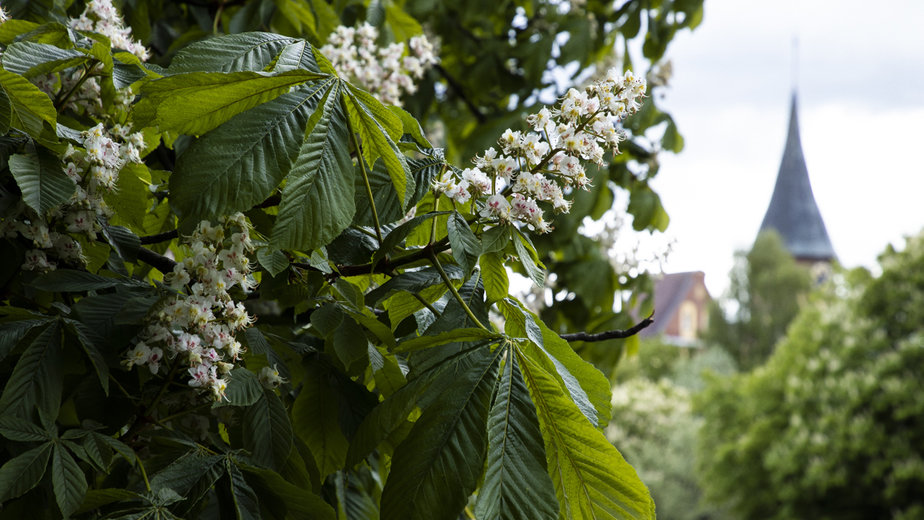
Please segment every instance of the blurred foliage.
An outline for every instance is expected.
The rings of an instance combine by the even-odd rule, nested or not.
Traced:
[[[801,304],[812,287],[812,279],[809,270],[795,261],[786,249],[778,232],[770,230],[760,233],[750,252],[736,252],[735,264],[731,272],[729,293],[724,302],[714,302],[710,311],[710,322],[704,340],[722,346],[732,355],[742,369],[750,369],[762,363],[767,359],[793,319],[798,313]],[[731,317],[726,317],[725,309],[733,309]]]
[[[924,418],[924,381],[919,374],[924,358],[924,306],[916,305],[924,296],[924,235],[909,239],[903,252],[891,249],[881,256],[882,276],[870,281],[866,272],[851,273],[814,296],[766,364],[750,373],[711,381],[694,406],[705,418],[698,451],[710,455],[701,459],[704,481],[709,497],[729,503],[743,518],[758,519],[828,518],[849,519],[890,518],[921,518],[924,514]]]
[[[716,520],[729,518],[722,508],[714,506],[705,500],[696,470],[698,457],[709,454],[696,451],[696,438],[702,421],[691,412],[692,392],[703,386],[704,373],[728,375],[734,371],[734,363],[725,351],[715,347],[702,350],[684,349],[655,340],[642,341],[638,356],[628,360],[618,368],[620,383],[613,389],[613,419],[607,429],[608,439],[617,445],[649,487],[656,504],[659,518],[670,520]]]

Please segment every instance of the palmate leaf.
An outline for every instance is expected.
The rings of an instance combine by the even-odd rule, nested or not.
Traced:
[[[542,444],[538,442],[541,435],[535,410],[512,350],[508,350],[508,357],[501,376],[500,383],[488,420],[489,445],[486,471],[475,511],[477,518],[553,520],[557,518],[559,509],[554,490],[546,468],[546,457]]]
[[[252,487],[246,481],[241,471],[231,458],[227,457],[225,460],[225,468],[227,472],[229,481],[229,490],[231,499],[230,503],[224,501],[220,502],[222,509],[229,509],[237,520],[257,520],[261,518],[258,498]]]
[[[311,364],[307,368],[304,378],[304,384],[293,406],[292,412],[292,425],[296,433],[310,449],[320,473],[322,479],[345,465],[349,444],[340,426],[340,397],[337,393],[337,388],[331,384],[329,373],[317,364]]]
[[[264,466],[278,470],[283,468],[293,446],[293,434],[291,425],[285,408],[278,396],[272,391],[264,389],[261,397],[252,405],[245,410],[243,418],[243,441],[245,449],[249,450],[254,460]]]
[[[175,171],[170,178],[171,202],[185,221],[194,225],[200,220],[247,210],[262,201],[272,193],[289,171],[302,143],[306,124],[328,86],[324,81],[315,84],[300,86],[291,92],[238,115],[194,142],[178,159]]]
[[[474,235],[465,219],[458,212],[454,212],[449,216],[448,227],[448,234],[453,256],[456,261],[467,275],[474,267],[478,262],[478,258],[481,253],[482,249],[481,241]]]
[[[373,409],[363,420],[351,441],[347,458],[347,466],[353,466],[358,463],[404,423],[415,407],[426,409],[450,387],[460,375],[466,373],[484,357],[484,350],[480,345],[452,356],[430,369],[419,373],[393,394]]]
[[[48,461],[52,451],[53,442],[47,442],[37,447],[29,450],[6,462],[0,469],[0,503],[22,495],[34,487],[40,482],[46,471]]]
[[[486,253],[481,255],[478,261],[483,281],[488,302],[495,302],[507,297],[509,290],[509,281],[507,271],[502,256],[497,253]]]
[[[51,45],[26,41],[14,42],[6,48],[2,55],[2,65],[5,70],[28,77],[55,72],[79,65],[91,59],[85,54],[76,50],[66,49]]]
[[[421,415],[405,440],[395,449],[390,472],[382,493],[381,506],[381,520],[428,519],[456,518],[463,509],[467,498],[475,488],[482,473],[486,450],[486,425],[491,395],[496,381],[497,369],[502,349],[491,352],[489,348],[481,347],[471,367],[457,377]]]
[[[524,347],[524,352],[553,375],[589,421],[601,430],[609,423],[611,407],[610,399],[611,395],[610,385],[605,375],[574,352],[568,343],[551,330],[536,316],[515,299],[507,298],[497,304],[505,318],[505,331],[510,335],[529,338],[530,345]]]
[[[204,456],[192,452],[184,455],[174,461],[151,478],[151,488],[154,493],[162,493],[166,490],[170,490],[176,494],[186,499],[176,505],[177,511],[181,516],[195,507],[212,488],[224,472],[223,462],[226,458],[218,455]]]
[[[271,75],[255,72],[216,73],[198,72],[166,77],[146,83],[142,88],[142,97],[132,112],[133,121],[137,127],[156,126],[162,131],[172,131],[183,134],[201,135],[223,124],[234,116],[287,93],[292,87],[309,81],[324,79],[324,75],[302,70],[294,70]]]
[[[47,122],[51,127],[55,129],[57,113],[49,96],[23,77],[7,70],[0,69],[0,128],[15,128],[25,132],[33,137],[38,138],[42,132],[43,124]]]
[[[59,322],[55,321],[49,324],[32,342],[24,351],[4,387],[0,400],[0,413],[24,417],[29,416],[35,406],[48,417],[56,417],[61,398],[62,384],[60,373],[61,333]]]
[[[647,489],[634,470],[602,433],[595,428],[561,389],[555,377],[517,348],[515,354],[536,411],[545,446],[548,472],[552,479],[560,508],[559,519],[590,520],[655,519],[654,504]]]
[[[264,498],[261,503],[280,518],[306,518],[322,520],[335,520],[337,516],[332,507],[319,496],[300,488],[273,471],[249,466],[241,465],[241,470],[248,476],[248,481],[255,489],[259,496]]]
[[[57,157],[40,148],[34,154],[19,154],[9,157],[9,167],[22,193],[23,201],[38,214],[44,216],[52,209],[69,199],[76,189],[76,184],[64,171]]]
[[[375,165],[377,159],[381,158],[403,209],[407,208],[410,197],[415,191],[416,182],[408,170],[407,160],[395,144],[402,134],[403,125],[399,117],[385,107],[367,92],[349,85],[343,95],[343,102],[350,121],[351,130],[359,135],[361,140],[362,154],[367,164]]]
[[[84,499],[88,486],[84,473],[71,454],[67,452],[61,444],[55,442],[52,458],[52,482],[57,504],[64,517],[67,518],[78,509]]]
[[[346,120],[339,98],[340,86],[335,84],[328,93],[322,107],[320,117],[307,137],[288,176],[271,239],[273,245],[281,248],[305,250],[315,249],[328,243],[338,236],[352,221],[355,212],[353,166],[346,143],[349,137]]]
[[[260,32],[249,32],[240,34],[224,35],[197,42],[189,45],[177,53],[167,70],[168,74],[174,74],[199,71],[206,72],[262,71],[266,69],[286,46],[298,42],[297,39],[276,34]]]

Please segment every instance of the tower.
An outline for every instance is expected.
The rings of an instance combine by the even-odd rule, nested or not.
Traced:
[[[790,118],[787,138],[776,182],[771,200],[760,227],[761,232],[772,228],[780,234],[786,247],[796,260],[809,265],[822,264],[829,264],[836,256],[821,215],[814,198],[803,154],[800,137],[797,110],[797,95],[793,92],[791,101]]]

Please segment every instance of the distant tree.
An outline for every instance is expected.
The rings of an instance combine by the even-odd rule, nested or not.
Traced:
[[[924,380],[919,376],[924,357],[924,280],[918,273],[924,272],[924,235],[910,240],[904,252],[889,251],[880,258],[884,274],[871,282],[863,271],[844,283],[827,287],[812,297],[766,364],[750,373],[713,381],[695,400],[694,410],[705,417],[698,452],[709,455],[702,460],[702,481],[710,498],[727,502],[745,519],[836,518],[840,519],[917,518],[924,516],[924,443]]]
[[[707,340],[722,346],[733,356],[743,370],[750,369],[764,362],[799,311],[800,303],[812,287],[810,271],[797,263],[786,249],[779,234],[774,231],[767,231],[760,234],[750,252],[738,251],[736,255],[735,265],[730,275],[730,287],[728,295],[723,303],[714,303],[710,313],[710,325],[706,335]],[[728,307],[733,311],[729,318],[725,312]]]
[[[613,417],[606,431],[608,439],[616,445],[648,486],[657,506],[658,518],[664,520],[716,520],[729,518],[724,510],[706,501],[696,470],[697,461],[696,438],[702,421],[691,412],[692,393],[702,387],[704,372],[727,374],[734,372],[734,363],[725,351],[717,347],[700,350],[684,349],[655,340],[644,340],[637,356],[620,365],[617,374],[620,382],[613,390]]]

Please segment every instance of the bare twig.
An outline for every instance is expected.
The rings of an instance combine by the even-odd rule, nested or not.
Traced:
[[[637,334],[644,329],[651,325],[655,321],[653,320],[654,312],[649,316],[629,329],[623,330],[615,330],[598,333],[592,333],[582,332],[566,334],[561,334],[560,337],[568,341],[578,341],[591,342],[602,341],[612,339],[620,339],[630,337]]]

